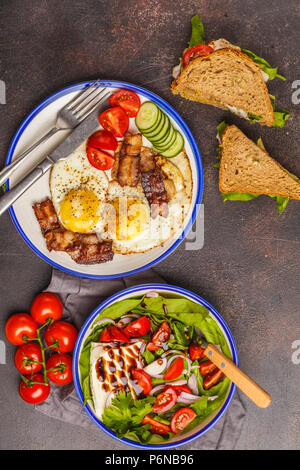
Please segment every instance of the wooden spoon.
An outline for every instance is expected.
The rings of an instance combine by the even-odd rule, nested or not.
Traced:
[[[258,406],[262,408],[265,408],[269,406],[271,402],[271,398],[269,394],[263,389],[254,381],[238,367],[215,346],[202,341],[202,345],[205,349],[204,353],[209,359],[212,362],[241,390]]]

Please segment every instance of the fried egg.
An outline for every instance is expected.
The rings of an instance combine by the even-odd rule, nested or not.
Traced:
[[[104,237],[113,240],[113,252],[121,254],[139,253],[145,252],[162,245],[178,230],[182,227],[190,205],[191,197],[191,183],[189,179],[186,183],[183,174],[189,176],[188,171],[190,168],[188,158],[183,152],[179,160],[181,168],[163,157],[157,157],[157,163],[161,168],[167,178],[172,180],[176,189],[176,194],[168,201],[169,213],[167,217],[158,216],[154,219],[151,218],[150,207],[140,182],[136,187],[131,187],[127,186],[121,187],[117,181],[110,181],[107,194],[107,203],[104,217],[106,221],[105,233]]]
[[[102,232],[103,228],[103,219],[101,215],[105,201],[108,184],[108,178],[104,172],[91,166],[87,159],[86,155],[85,144],[83,144],[66,159],[58,161],[52,169],[50,177],[50,188],[52,201],[56,212],[60,222],[65,229],[75,232],[88,233]]]

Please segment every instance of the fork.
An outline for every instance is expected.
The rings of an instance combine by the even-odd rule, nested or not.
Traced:
[[[51,129],[36,142],[13,161],[12,163],[5,167],[0,172],[0,187],[4,184],[32,151],[51,137],[58,132],[62,130],[72,130],[86,118],[95,108],[97,104],[94,107],[90,108],[90,106],[95,99],[99,97],[99,99],[106,88],[101,88],[101,84],[99,78],[77,95],[59,111],[55,125],[52,129]],[[102,97],[105,98],[106,95]]]

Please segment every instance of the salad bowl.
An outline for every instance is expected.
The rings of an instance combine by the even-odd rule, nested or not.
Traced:
[[[80,401],[89,417],[100,429],[113,438],[123,443],[137,448],[150,449],[159,449],[176,448],[199,438],[216,424],[219,419],[223,416],[230,404],[235,392],[236,386],[226,378],[227,384],[219,398],[217,405],[213,407],[207,416],[203,414],[203,419],[198,420],[195,427],[188,426],[183,432],[171,433],[169,438],[157,440],[151,439],[145,442],[137,440],[133,433],[128,433],[120,437],[114,431],[104,424],[97,414],[93,402],[86,396],[91,394],[87,390],[84,373],[82,368],[84,351],[96,326],[100,323],[99,318],[103,317],[102,322],[107,317],[106,312],[111,312],[115,309],[115,316],[110,318],[115,318],[122,315],[117,313],[119,306],[128,302],[141,301],[138,299],[161,298],[165,299],[167,305],[175,305],[167,301],[175,299],[197,306],[194,313],[189,314],[201,318],[202,312],[206,312],[208,320],[217,333],[217,338],[222,338],[222,351],[226,351],[226,355],[230,356],[235,364],[238,365],[238,355],[234,339],[227,325],[221,315],[206,301],[199,296],[185,289],[176,286],[164,284],[144,284],[128,288],[115,294],[103,302],[93,311],[84,324],[78,336],[73,356],[73,375],[75,388]],[[170,314],[174,318],[182,320],[182,303],[177,306]],[[217,397],[213,396],[207,399],[212,401]],[[200,325],[199,321],[195,321],[195,325]],[[188,320],[187,316],[187,324],[191,324]],[[91,372],[87,372],[88,378]],[[211,389],[216,389],[217,385]]]

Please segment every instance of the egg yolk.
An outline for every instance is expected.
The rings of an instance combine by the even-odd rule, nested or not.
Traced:
[[[116,230],[115,228],[116,236],[117,240],[130,240],[135,238],[141,234],[145,229],[148,222],[148,213],[146,208],[144,204],[140,201],[136,199],[116,198],[112,203],[115,212]]]
[[[92,228],[99,220],[99,201],[94,192],[86,188],[75,190],[74,188],[66,194],[60,205],[60,216],[62,223],[66,229],[75,232],[86,232]]]

